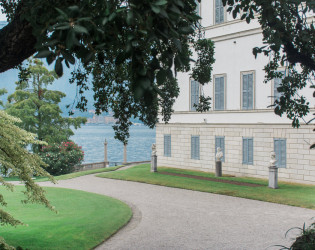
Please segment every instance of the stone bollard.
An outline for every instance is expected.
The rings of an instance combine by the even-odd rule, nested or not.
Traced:
[[[151,172],[157,172],[157,160],[156,149],[156,145],[154,144],[152,144],[152,148],[151,163]]]
[[[215,166],[216,164],[215,175],[217,177],[222,177],[222,164],[223,152],[222,152],[220,147],[217,148],[216,158],[216,162]]]
[[[276,165],[276,159],[275,152],[271,152],[271,157],[269,169],[269,183],[268,187],[273,189],[277,189],[278,187],[278,167]]]

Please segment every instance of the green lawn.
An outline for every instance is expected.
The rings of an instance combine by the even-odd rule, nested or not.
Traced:
[[[268,181],[266,180],[251,178],[221,177],[223,178],[221,179],[260,184],[265,185],[261,187],[252,187],[235,185],[231,184],[200,180],[185,177],[171,176],[165,175],[158,173],[150,173],[150,164],[144,164],[121,171],[108,173],[104,173],[97,175],[99,177],[133,181],[186,189],[199,191],[226,195],[264,201],[289,205],[308,208],[315,209],[315,186],[307,185],[286,183],[280,182],[278,190],[268,188]],[[157,171],[164,171],[168,172],[210,177],[214,178],[214,174],[203,172],[178,169],[171,168],[159,167]]]
[[[56,188],[45,188],[47,191],[47,197],[58,212],[57,214],[38,204],[21,204],[20,200],[24,197],[21,193],[22,187],[15,187],[16,191],[12,193],[0,186],[0,193],[4,195],[5,199],[8,203],[8,207],[4,209],[8,211],[14,216],[29,226],[19,226],[15,228],[10,226],[4,226],[0,228],[0,235],[5,239],[8,244],[15,246],[21,246],[25,249],[91,249],[112,235],[128,222],[132,215],[131,209],[125,204],[112,198],[96,194],[75,190]]]
[[[55,180],[63,180],[70,179],[86,175],[99,173],[106,172],[114,171],[124,166],[122,165],[118,166],[104,168],[89,170],[77,172],[72,173],[63,175],[57,176],[54,177]],[[7,178],[3,178],[7,181],[17,181],[21,180],[17,177],[5,177]],[[37,182],[48,181],[49,179],[45,177],[35,177],[35,178]]]

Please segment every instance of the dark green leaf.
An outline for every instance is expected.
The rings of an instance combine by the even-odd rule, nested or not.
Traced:
[[[62,58],[59,57],[56,61],[55,66],[55,71],[58,76],[60,77],[64,74],[63,73]]]
[[[45,58],[53,54],[53,52],[49,50],[42,50],[38,52],[35,56],[35,58]]]

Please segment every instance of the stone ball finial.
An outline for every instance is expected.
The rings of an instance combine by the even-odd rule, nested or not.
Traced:
[[[223,157],[223,153],[220,147],[217,147],[216,160],[217,161],[221,161]]]

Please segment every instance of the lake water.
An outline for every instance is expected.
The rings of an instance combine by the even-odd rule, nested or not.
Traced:
[[[86,124],[77,130],[73,130],[75,134],[70,139],[74,141],[81,146],[85,153],[84,163],[100,162],[104,161],[104,142],[106,137],[108,144],[108,160],[111,162],[123,162],[123,143],[122,143],[114,138],[114,132],[111,125],[105,125]],[[145,126],[131,126],[130,131],[130,136],[127,147],[127,162],[140,161],[145,161],[151,159],[151,147],[154,142],[155,144],[155,129],[150,129]]]

